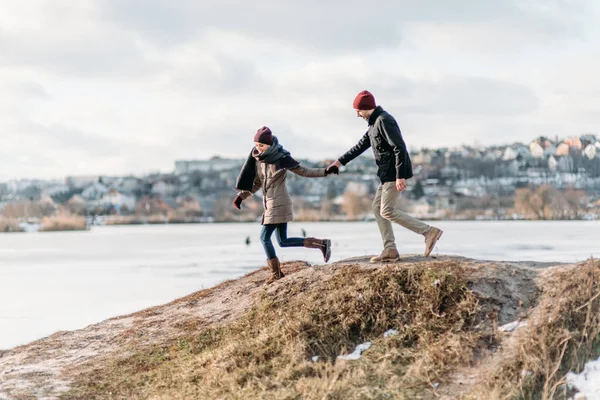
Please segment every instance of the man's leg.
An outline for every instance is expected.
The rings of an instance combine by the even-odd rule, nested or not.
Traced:
[[[385,249],[396,249],[395,240],[394,234],[391,222],[387,219],[382,216],[383,183],[378,188],[376,192],[372,206],[375,217],[381,236],[384,248]]]
[[[371,258],[371,262],[391,262],[399,260],[399,255],[396,248],[394,234],[392,225],[390,221],[382,217],[381,213],[382,197],[382,191],[383,185],[379,185],[372,205],[377,224],[382,238],[384,248],[382,254]]]
[[[424,255],[425,257],[429,256],[435,245],[442,235],[443,232],[439,229],[431,226],[397,209],[396,204],[399,193],[395,186],[395,182],[389,182],[382,185],[381,206],[381,216],[387,220],[394,222],[416,233],[424,235],[425,239],[426,247]]]
[[[396,189],[395,182],[388,182],[382,185],[381,208],[381,216],[388,221],[394,222],[418,234],[424,234],[430,227],[429,225],[397,209],[396,205],[399,194],[398,190]]]

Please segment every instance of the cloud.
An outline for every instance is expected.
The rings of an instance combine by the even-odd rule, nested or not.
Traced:
[[[371,89],[378,101],[397,118],[409,147],[435,146],[527,140],[539,134],[575,134],[579,131],[597,131],[600,119],[595,100],[600,89],[595,77],[600,61],[598,50],[600,6],[593,1],[532,0],[393,1],[332,3],[312,0],[296,4],[258,0],[253,2],[172,0],[90,0],[85,2],[33,0],[6,4],[0,17],[0,126],[3,146],[0,161],[0,178],[57,176],[78,173],[114,174],[172,170],[174,159],[209,157],[213,155],[244,157],[256,128],[268,124],[297,158],[334,158],[354,144],[366,129],[364,121],[357,119],[350,105],[357,91]]]

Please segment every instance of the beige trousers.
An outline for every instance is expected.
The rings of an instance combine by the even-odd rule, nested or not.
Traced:
[[[418,234],[422,234],[429,229],[429,225],[397,209],[396,208],[396,203],[400,192],[396,189],[396,182],[387,182],[378,187],[373,203],[373,209],[378,227],[383,241],[384,249],[396,249],[394,233],[391,222],[394,222]]]

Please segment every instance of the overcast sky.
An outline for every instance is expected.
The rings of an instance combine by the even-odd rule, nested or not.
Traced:
[[[89,174],[120,175],[172,170],[176,159],[207,158],[211,156],[244,157],[252,145],[253,135],[260,126],[268,125],[296,158],[336,158],[355,143],[366,130],[365,122],[357,118],[352,108],[353,97],[364,88],[372,91],[378,103],[396,117],[409,148],[526,142],[539,135],[564,136],[600,131],[600,4],[597,0],[443,0],[337,1],[123,0],[0,0],[0,181],[17,178],[52,178]]]

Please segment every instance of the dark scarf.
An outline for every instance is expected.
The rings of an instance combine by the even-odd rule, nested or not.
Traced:
[[[256,175],[256,161],[258,161],[274,165],[276,171],[283,169],[288,169],[296,167],[300,164],[291,157],[290,153],[279,144],[277,137],[273,136],[273,144],[263,153],[258,153],[255,147],[253,148],[244,164],[236,181],[235,189],[245,191],[251,191],[253,187],[253,183]]]

